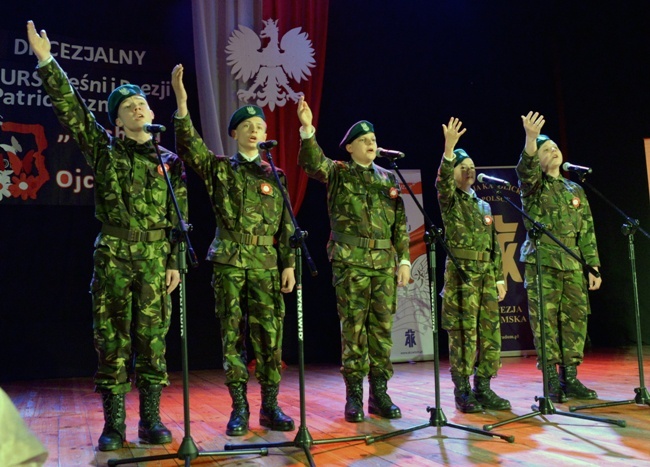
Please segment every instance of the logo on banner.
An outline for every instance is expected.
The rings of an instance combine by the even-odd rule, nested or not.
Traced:
[[[241,102],[254,103],[260,107],[268,106],[272,112],[276,106],[281,107],[287,103],[287,99],[297,102],[302,94],[294,91],[289,84],[290,78],[299,83],[311,75],[310,68],[315,67],[314,50],[307,33],[301,31],[300,27],[292,29],[279,38],[278,20],[269,19],[263,22],[264,26],[259,36],[252,29],[241,25],[231,34],[226,49],[228,65],[232,66],[231,74],[237,79],[247,83],[254,78],[253,84],[246,89],[239,90],[237,94]],[[262,39],[268,39],[267,45],[262,48]]]
[[[414,330],[412,329],[408,329],[405,333],[405,341],[404,345],[410,348],[415,347],[413,346],[417,345],[416,338],[416,334]]]
[[[31,136],[38,146],[36,149],[24,149],[18,139],[13,134],[10,138],[10,144],[0,144],[0,200],[12,198],[20,198],[24,201],[28,199],[36,199],[38,191],[50,177],[45,165],[45,160],[42,151],[48,146],[43,134],[43,127],[39,125],[18,124],[11,122],[4,122],[0,127],[5,135],[14,132]]]

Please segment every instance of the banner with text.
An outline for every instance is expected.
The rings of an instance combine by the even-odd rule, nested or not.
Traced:
[[[393,344],[391,358],[392,362],[418,361],[431,360],[434,356],[429,282],[426,247],[424,240],[424,218],[408,191],[403,185],[401,189],[407,217],[407,226],[410,238],[411,274],[411,283],[407,286],[398,288],[398,303],[392,331]],[[401,170],[402,175],[422,206],[422,186],[420,170]]]
[[[36,69],[37,62],[23,33],[0,30],[0,205],[93,205],[94,176],[69,133],[57,121],[49,98],[44,91]],[[165,51],[159,46],[105,42],[88,42],[82,39],[66,37],[50,32],[52,54],[66,72],[68,76],[100,123],[113,132],[119,129],[110,127],[106,113],[108,95],[117,86],[127,83],[139,84],[148,97],[149,104],[162,122],[168,122],[175,107],[169,79],[171,68],[166,69]],[[173,135],[163,135],[162,145],[173,148]]]
[[[476,167],[477,172],[508,181],[510,186],[498,185],[476,182],[473,188],[479,197],[490,204],[496,227],[503,260],[503,277],[506,283],[506,296],[500,303],[502,346],[502,355],[507,356],[535,354],[533,339],[528,314],[527,294],[524,285],[524,265],[519,260],[519,249],[527,237],[521,213],[506,201],[504,197],[510,199],[516,206],[521,207],[520,195],[514,166],[507,167]]]

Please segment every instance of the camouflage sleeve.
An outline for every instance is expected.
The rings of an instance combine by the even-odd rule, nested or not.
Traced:
[[[541,187],[542,179],[542,171],[537,153],[531,156],[524,151],[523,150],[516,168],[516,172],[518,177],[521,196],[524,197],[528,197],[537,191]]]
[[[593,218],[587,198],[582,189],[581,197],[584,203],[583,214],[580,231],[578,235],[578,245],[583,258],[588,265],[594,267],[600,267],[600,263],[598,251]]]
[[[316,141],[315,136],[307,139],[302,139],[298,159],[299,166],[304,169],[308,176],[324,183],[327,183],[335,163],[334,161],[326,157],[323,151]]]
[[[89,110],[76,90],[69,81],[66,75],[58,63],[54,59],[49,63],[37,69],[43,84],[44,88],[51,100],[54,111],[59,121],[70,133],[79,146],[81,151],[89,165],[95,170],[96,160],[100,150],[109,144],[110,137],[106,131],[97,121],[93,113]]]
[[[452,207],[454,199],[454,195],[456,187],[453,174],[454,168],[454,160],[447,160],[443,155],[435,183],[438,193],[438,201],[442,212],[447,212]]]
[[[186,175],[184,165],[181,159],[175,154],[169,153],[168,158],[170,168],[169,175],[179,209],[185,222],[188,223],[188,204]],[[170,197],[167,204],[168,217],[174,227],[179,225],[178,215],[174,204]],[[178,269],[178,245],[174,244],[172,251],[168,259],[166,269]]]
[[[289,211],[286,207],[283,210],[282,218],[279,232],[278,245],[281,268],[282,269],[289,267],[295,268],[295,252],[290,243],[290,238],[294,232],[294,226]],[[279,175],[288,201],[290,202],[285,173],[280,172]]]
[[[217,168],[213,166],[217,163],[217,157],[210,151],[193,125],[189,114],[183,117],[173,116],[176,144],[176,151],[185,164],[197,173],[206,184],[211,183],[212,176]],[[208,187],[208,192],[212,192]]]
[[[392,239],[397,255],[398,264],[402,261],[410,261],[410,238],[407,229],[407,222],[404,202],[401,196],[397,197],[395,223],[393,227]],[[395,181],[396,186],[400,185]]]

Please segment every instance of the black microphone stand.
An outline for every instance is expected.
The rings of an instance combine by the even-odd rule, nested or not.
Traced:
[[[599,278],[599,273],[573,252],[550,232],[540,223],[531,218],[523,209],[516,205],[513,201],[503,194],[501,189],[495,184],[495,192],[499,195],[526,218],[531,223],[532,227],[529,231],[529,236],[535,241],[536,255],[536,267],[537,271],[536,284],[538,299],[538,319],[540,327],[540,349],[543,380],[543,396],[534,396],[539,405],[531,405],[532,412],[493,424],[484,425],[484,429],[489,430],[507,424],[541,415],[550,415],[554,414],[613,424],[623,427],[627,425],[625,420],[615,420],[597,417],[593,417],[556,410],[549,396],[548,386],[549,376],[547,372],[546,340],[545,323],[545,312],[542,285],[542,270],[540,258],[540,244],[542,235],[546,235],[571,256],[577,260],[595,276]]]
[[[434,354],[434,374],[435,406],[425,408],[431,414],[428,422],[423,424],[377,436],[368,436],[365,443],[369,444],[395,436],[408,433],[428,427],[442,427],[446,426],[494,438],[499,438],[511,443],[514,442],[514,436],[500,435],[472,427],[448,422],[447,418],[440,407],[440,384],[438,324],[437,320],[436,271],[436,264],[435,241],[439,241],[456,267],[461,278],[467,284],[469,279],[458,263],[448,246],[442,235],[442,230],[435,226],[425,211],[400,171],[396,163],[396,158],[389,158],[389,166],[396,172],[425,219],[425,233],[424,238],[427,250],[427,262],[429,278],[429,285]]]
[[[294,233],[291,237],[290,244],[295,251],[296,259],[295,269],[296,287],[297,315],[299,376],[300,423],[297,434],[293,441],[269,443],[256,443],[247,445],[227,444],[223,447],[226,451],[274,447],[295,447],[303,449],[310,466],[316,466],[310,451],[311,445],[328,444],[361,440],[366,440],[366,435],[318,440],[314,440],[309,432],[306,421],[305,385],[304,374],[304,345],[302,287],[302,252],[304,252],[307,263],[313,277],[319,274],[304,241],[309,234],[300,228],[291,207],[290,202],[279,177],[270,149],[259,146],[265,153],[274,175],[278,187],[284,199],[284,205],[290,216],[294,229]]]
[[[586,174],[583,174],[579,177],[582,184],[588,187],[622,216],[625,220],[621,228],[622,234],[628,237],[628,246],[632,283],[635,312],[638,366],[640,385],[634,389],[636,396],[631,400],[618,401],[578,406],[570,406],[568,410],[573,411],[592,408],[596,408],[630,404],[635,403],[639,405],[650,405],[650,395],[644,383],[643,344],[642,339],[636,265],[634,243],[634,236],[637,230],[644,234],[646,238],[650,238],[650,234],[641,228],[637,219],[632,219],[599,191],[585,180]]]
[[[184,424],[184,436],[177,452],[165,454],[126,459],[109,459],[107,465],[112,466],[123,464],[132,464],[154,460],[175,459],[183,459],[186,467],[191,466],[191,460],[195,459],[200,456],[229,456],[233,454],[222,451],[212,452],[200,452],[191,436],[191,431],[189,400],[189,385],[187,335],[186,299],[185,292],[185,277],[188,270],[186,253],[189,257],[190,264],[195,269],[198,265],[198,260],[191,245],[188,234],[192,229],[191,225],[185,222],[172,186],[155,134],[152,141],[178,218],[178,226],[172,230],[172,241],[178,243],[178,262],[180,277],[180,282],[178,287],[179,293],[180,324],[183,390]],[[265,449],[251,449],[238,454],[257,454],[266,455],[269,451]]]

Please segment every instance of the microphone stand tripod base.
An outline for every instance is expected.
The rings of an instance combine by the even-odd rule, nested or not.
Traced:
[[[579,410],[595,408],[611,407],[614,406],[631,404],[644,405],[650,405],[650,394],[646,387],[639,387],[634,389],[636,395],[634,399],[628,400],[609,402],[579,406],[570,406],[569,409],[572,412]]]

